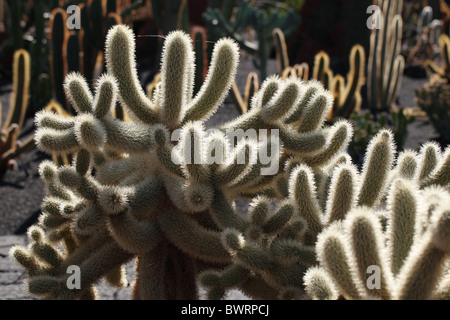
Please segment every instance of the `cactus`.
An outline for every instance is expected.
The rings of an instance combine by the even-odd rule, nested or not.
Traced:
[[[10,108],[7,117],[2,125],[1,134],[0,153],[1,157],[0,164],[0,172],[4,172],[12,164],[11,162],[21,154],[28,151],[35,146],[34,141],[34,136],[29,137],[24,141],[18,141],[25,117],[29,102],[29,96],[31,64],[30,55],[25,49],[15,51],[13,63],[13,89],[10,102]]]
[[[450,119],[450,103],[448,102],[450,98],[450,86],[446,81],[436,77],[432,77],[430,81],[424,85],[422,89],[416,90],[417,104],[427,115],[431,123],[439,135],[439,138],[445,141],[450,141],[450,135],[447,128],[447,124]]]
[[[316,241],[327,226],[346,217],[347,213],[360,205],[375,206],[388,200],[389,182],[397,176],[411,174],[410,155],[402,156],[400,163],[394,167],[395,153],[392,134],[388,130],[380,132],[369,148],[366,165],[361,173],[351,164],[345,150],[352,136],[352,128],[345,119],[327,127],[324,119],[333,105],[333,95],[317,82],[304,82],[295,78],[282,79],[275,75],[266,79],[252,99],[250,111],[227,123],[207,129],[204,124],[222,103],[231,87],[238,67],[239,47],[232,39],[222,39],[216,43],[205,81],[198,93],[194,95],[194,52],[190,36],[180,31],[170,33],[164,43],[161,67],[161,79],[149,100],[137,77],[133,31],[121,24],[109,30],[105,51],[108,73],[100,77],[93,93],[83,75],[73,73],[67,76],[64,85],[66,95],[78,114],[65,118],[48,111],[41,111],[36,118],[36,141],[41,150],[53,154],[74,153],[72,164],[59,167],[49,160],[41,163],[39,172],[47,187],[39,223],[28,230],[29,247],[13,247],[10,255],[28,271],[27,288],[31,294],[48,299],[78,299],[95,298],[95,287],[100,279],[108,279],[119,286],[125,283],[121,266],[136,258],[136,276],[133,282],[133,299],[199,299],[197,283],[205,287],[209,298],[220,299],[230,288],[238,288],[251,297],[290,299],[303,297],[304,291],[302,277],[309,268],[318,266],[315,250]],[[431,146],[422,152],[413,176],[423,188],[447,187],[450,182],[448,178],[448,149],[443,154]],[[80,267],[81,290],[70,290],[67,285],[69,265]],[[111,112],[118,102],[130,116],[130,122],[112,118]],[[239,197],[251,203],[246,213],[235,203]],[[332,296],[337,289],[330,287],[326,296]],[[444,246],[445,239],[439,238],[439,246]]]
[[[440,67],[430,60],[427,60],[426,65],[431,74],[430,81],[425,84],[422,89],[416,90],[417,104],[427,115],[436,131],[439,135],[439,139],[442,139],[444,143],[450,140],[450,136],[446,127],[450,114],[448,100],[450,77],[450,39],[447,35],[442,34],[439,39],[439,43],[441,50],[441,59],[444,65]]]
[[[389,206],[388,213],[364,207],[353,209],[343,221],[341,226],[335,225],[329,227],[318,236],[317,252],[321,266],[307,271],[305,280],[309,285],[312,297],[321,298],[317,293],[324,287],[336,288],[331,297],[342,294],[348,299],[365,299],[376,298],[380,299],[421,300],[435,299],[446,294],[438,289],[448,267],[449,248],[448,227],[450,194],[444,189],[426,188],[419,190],[411,181],[398,178],[392,184],[388,200]],[[314,281],[308,278],[318,278],[320,273],[324,282]],[[343,264],[343,269],[337,272],[336,263]],[[343,251],[336,251],[335,246],[341,247]],[[434,197],[431,202],[426,199],[430,196]],[[350,242],[350,249],[346,246]],[[435,202],[438,198],[440,203]]]
[[[236,14],[234,19],[227,19],[219,9],[210,8],[202,15],[214,37],[231,37],[239,44],[240,48],[253,57],[254,64],[259,72],[259,76],[263,82],[267,76],[267,61],[274,45],[272,31],[277,28],[281,29],[288,36],[293,32],[300,21],[299,16],[293,10],[282,3],[261,3],[263,7],[259,7],[247,0],[240,3],[236,10]],[[240,32],[247,27],[252,28],[256,35],[257,44],[249,42]],[[264,6],[270,6],[266,13]]]
[[[370,38],[370,51],[368,61],[368,74],[367,79],[369,108],[375,113],[380,111],[389,111],[397,99],[400,87],[405,63],[405,59],[400,53],[402,38],[403,22],[401,14],[403,6],[403,0],[398,1],[388,0],[378,0],[377,5],[382,9],[379,16],[380,22],[380,28],[372,31]]]
[[[330,67],[330,57],[326,52],[321,51],[315,55],[312,78],[321,82],[325,88],[331,91],[334,97],[334,105],[327,118],[328,121],[338,117],[349,118],[352,113],[361,109],[362,99],[361,89],[365,84],[365,49],[358,44],[353,46],[350,52],[349,60],[350,69],[346,80],[340,75],[335,75]],[[289,62],[284,35],[281,29],[275,29],[273,33],[279,72],[283,79],[289,76],[295,76],[305,80],[309,80],[309,66],[305,63],[299,64],[293,67],[289,66]]]

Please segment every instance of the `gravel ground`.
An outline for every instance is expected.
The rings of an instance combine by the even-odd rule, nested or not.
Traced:
[[[8,258],[8,253],[11,246],[17,244],[26,245],[26,239],[24,234],[29,226],[35,222],[37,217],[40,213],[40,205],[44,192],[43,184],[37,172],[38,166],[41,161],[50,158],[45,154],[36,149],[17,158],[17,169],[7,171],[0,179],[0,300],[6,299],[23,300],[32,298],[26,295],[23,285],[24,273]],[[409,135],[405,148],[416,149],[424,142],[433,138],[437,135],[426,119],[419,118],[409,128]],[[415,105],[414,98],[414,89],[419,88],[423,85],[424,81],[404,77],[400,99],[400,104],[405,107],[411,107]],[[225,122],[236,117],[238,113],[228,99],[224,104],[207,124],[208,126]],[[130,288],[119,291],[112,289],[101,283],[99,289],[101,299],[130,299]],[[240,76],[238,86],[243,87],[246,75],[249,71],[249,64],[241,60],[239,72],[244,76]],[[237,291],[231,291],[226,299],[248,299]],[[33,129],[33,119],[28,119],[24,127],[25,134],[30,134]],[[130,282],[133,275],[133,263],[129,263],[128,268]],[[272,72],[276,71],[276,65],[273,61],[268,69]],[[0,98],[5,106],[9,95],[2,95]],[[2,110],[4,115],[6,110]]]

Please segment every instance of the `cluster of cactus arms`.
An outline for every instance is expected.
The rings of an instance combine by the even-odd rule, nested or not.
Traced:
[[[31,77],[30,76],[31,64],[30,55],[25,49],[20,49],[15,52],[13,59],[13,90],[11,96],[9,109],[7,117],[1,125],[0,140],[0,173],[3,173],[9,167],[14,165],[14,159],[18,157],[22,153],[26,152],[35,147],[34,135],[32,135],[23,141],[18,140],[21,132],[29,102],[30,95],[29,93]]]
[[[449,181],[450,147],[442,154],[439,144],[434,143],[425,143],[419,152],[408,150],[399,154],[397,164],[391,172],[382,179],[374,180],[373,183],[383,187],[387,190],[367,199],[359,198],[357,207],[351,208],[348,213],[331,223],[319,234],[316,249],[319,265],[309,269],[305,275],[304,280],[308,295],[314,299],[366,299],[411,300],[450,299],[450,195],[448,189]],[[368,151],[371,156],[367,161],[363,173],[369,176],[378,177],[379,173],[369,173],[372,161],[375,161],[372,169],[377,170],[380,164],[384,169],[392,166],[392,140],[388,134],[381,132],[373,141]],[[357,175],[352,174],[353,179],[346,182],[351,190],[357,190]],[[373,207],[372,201],[381,202],[377,209]],[[361,196],[365,190],[364,183],[358,192]],[[370,190],[378,190],[371,185]]]
[[[334,75],[330,67],[330,57],[325,51],[321,51],[315,56],[311,79],[320,81],[326,89],[332,92],[334,99],[334,104],[327,117],[327,120],[340,117],[348,119],[353,112],[361,110],[362,100],[363,100],[361,90],[366,83],[365,72],[365,64],[366,60],[364,47],[356,43],[350,51],[349,60],[350,69],[346,79],[341,75]],[[310,78],[309,71],[309,65],[305,63],[290,66],[285,37],[282,29],[276,28],[273,32],[273,37],[278,65],[278,72],[283,79],[292,76],[297,77],[306,81]]]
[[[44,152],[70,152],[75,155],[72,164],[60,167],[47,160],[40,165],[40,175],[47,185],[39,223],[28,230],[29,245],[12,247],[11,256],[28,271],[27,288],[31,294],[47,299],[96,299],[96,285],[102,278],[117,288],[126,285],[125,264],[135,259],[132,299],[199,299],[199,287],[205,288],[209,299],[221,299],[230,288],[238,288],[251,298],[293,299],[304,295],[303,274],[322,262],[316,258],[316,242],[326,228],[360,205],[374,208],[387,197],[388,184],[397,177],[417,177],[421,188],[449,186],[449,149],[443,155],[432,143],[418,156],[407,153],[399,157],[395,170],[391,168],[395,155],[391,133],[385,130],[376,137],[368,151],[366,165],[360,174],[352,164],[345,150],[352,136],[352,127],[345,119],[327,127],[325,119],[333,104],[333,96],[317,81],[305,82],[293,76],[284,80],[277,76],[269,76],[252,99],[250,111],[231,121],[208,129],[204,124],[222,104],[232,85],[238,67],[239,47],[233,40],[225,38],[216,42],[207,76],[199,92],[194,96],[194,53],[190,37],[181,31],[172,32],[166,38],[163,48],[160,80],[151,99],[146,96],[137,77],[133,31],[121,24],[109,30],[106,42],[107,73],[98,79],[94,94],[81,74],[72,73],[65,80],[64,89],[78,115],[62,117],[50,111],[42,111],[36,117],[36,142]],[[124,121],[111,117],[111,111],[117,102],[124,106],[131,119]],[[80,289],[70,289],[68,268],[79,267]],[[441,244],[449,227],[439,225],[437,235]],[[249,201],[248,211],[236,204],[239,198]]]
[[[372,32],[370,38],[370,51],[368,59],[368,74],[367,78],[368,94],[368,101],[370,109],[374,112],[383,111],[389,111],[391,107],[397,100],[405,64],[405,60],[401,53],[403,22],[401,14],[403,6],[403,0],[377,0],[376,3],[381,10],[377,16],[380,28],[375,28]]]

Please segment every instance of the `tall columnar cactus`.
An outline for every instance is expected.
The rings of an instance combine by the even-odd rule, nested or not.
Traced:
[[[33,134],[24,141],[18,141],[24,121],[29,103],[30,93],[29,95],[31,64],[30,55],[25,49],[21,49],[14,52],[13,63],[13,89],[10,101],[10,108],[7,114],[7,117],[1,125],[0,140],[0,172],[4,172],[11,163],[9,162],[20,155],[20,154],[29,150],[35,146]]]
[[[198,299],[198,283],[205,287],[209,298],[220,299],[229,288],[239,288],[252,298],[295,298],[303,295],[302,277],[309,267],[318,267],[314,245],[323,230],[336,221],[343,220],[349,211],[364,205],[374,207],[386,200],[391,180],[398,175],[411,176],[411,155],[403,155],[392,170],[395,157],[390,131],[381,132],[369,148],[367,164],[361,173],[351,164],[345,151],[353,131],[348,122],[341,121],[328,128],[323,123],[333,103],[333,96],[317,82],[306,82],[293,78],[283,80],[275,76],[268,78],[251,101],[252,109],[235,120],[207,130],[204,123],[220,106],[232,85],[238,64],[238,45],[228,38],[216,42],[207,76],[199,92],[194,96],[195,60],[191,39],[181,31],[171,32],[164,43],[160,82],[149,100],[137,79],[133,33],[127,26],[115,26],[108,34],[106,45],[107,73],[98,80],[95,91],[91,92],[86,80],[75,72],[66,78],[64,87],[69,100],[77,112],[77,116],[61,117],[50,111],[41,111],[36,118],[37,127],[36,142],[43,151],[51,153],[73,152],[75,156],[71,165],[59,167],[47,160],[40,165],[40,174],[46,185],[39,224],[29,229],[29,247],[14,247],[10,255],[28,271],[27,286],[30,293],[46,299],[95,299],[95,285],[101,278],[119,288],[125,284],[124,264],[136,258],[136,276],[133,282],[133,299]],[[448,186],[449,150],[442,155],[435,145],[429,145],[421,154],[426,161],[417,161],[421,186],[435,185]],[[80,290],[70,290],[68,267],[79,268]],[[117,102],[126,109],[132,121],[122,121],[110,115]],[[250,204],[247,214],[236,203],[237,198],[247,199]]]
[[[381,11],[377,18],[379,21],[379,28],[375,28],[372,32],[370,38],[370,51],[368,61],[368,74],[367,78],[368,92],[368,102],[371,109],[376,113],[380,110],[389,111],[398,98],[405,62],[404,57],[400,54],[401,50],[403,23],[401,14],[403,6],[403,0],[376,0],[377,4]]]

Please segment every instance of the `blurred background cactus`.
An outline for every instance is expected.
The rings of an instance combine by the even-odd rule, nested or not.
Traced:
[[[23,141],[18,140],[22,137],[21,132],[29,102],[30,93],[29,93],[31,77],[30,78],[31,68],[30,54],[25,49],[19,49],[14,53],[13,70],[13,91],[11,95],[10,106],[7,118],[0,122],[1,127],[0,142],[0,174],[4,173],[6,169],[17,167],[14,160],[23,153],[35,147],[34,134],[30,135]]]
[[[268,76],[267,71],[267,62],[273,50],[273,37],[272,33],[275,28],[280,28],[287,38],[293,33],[300,23],[300,17],[292,7],[281,2],[249,1],[251,0],[242,1],[237,5],[235,13],[229,9],[233,2],[229,0],[224,2],[222,9],[216,8],[209,8],[203,15],[208,27],[210,39],[214,40],[223,37],[230,37],[236,40],[242,50],[253,57],[254,64],[262,81]]]

